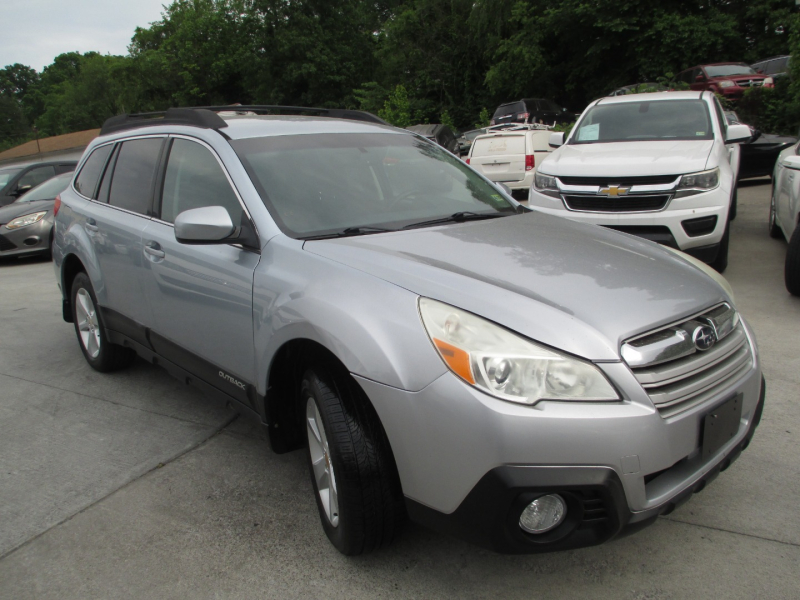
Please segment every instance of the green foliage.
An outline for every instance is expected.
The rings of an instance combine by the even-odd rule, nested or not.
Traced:
[[[378,116],[395,126],[403,128],[413,124],[411,112],[411,104],[409,100],[408,93],[403,85],[397,85],[393,91],[391,92],[382,109],[378,112]]]
[[[570,133],[576,124],[576,122],[566,124],[564,123],[559,123],[553,126],[553,132],[565,132],[565,138],[569,136]]]
[[[452,131],[457,132],[459,129],[455,124],[448,110],[446,110],[441,113],[439,120],[439,122],[449,127]]]
[[[359,108],[378,114],[400,126],[424,122],[443,122],[454,127],[486,126],[497,104],[526,97],[549,98],[577,112],[591,100],[638,81],[652,81],[680,89],[686,85],[672,82],[673,74],[698,64],[730,60],[749,62],[780,54],[800,55],[800,28],[793,4],[786,0],[482,0],[175,0],[165,7],[161,19],[135,31],[126,57],[72,52],[59,55],[41,74],[21,64],[0,70],[0,140],[26,139],[35,123],[43,136],[99,126],[106,117],[122,112],[162,110],[170,106],[240,103],[257,103]],[[752,90],[736,110],[766,131],[795,131],[800,121],[800,60],[793,62],[793,76],[774,90]]]
[[[474,129],[486,127],[490,124],[491,115],[487,108],[483,106],[479,114],[478,121],[474,125]]]

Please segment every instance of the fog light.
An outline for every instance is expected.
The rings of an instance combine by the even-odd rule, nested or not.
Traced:
[[[529,504],[523,511],[520,517],[519,525],[525,531],[529,533],[538,534],[546,532],[558,526],[565,518],[567,511],[566,502],[558,495],[547,495],[536,499]]]

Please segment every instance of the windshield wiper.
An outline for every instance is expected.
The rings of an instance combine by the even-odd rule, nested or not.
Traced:
[[[356,226],[346,228],[343,230],[326,234],[307,236],[300,239],[311,240],[327,239],[363,235],[371,233],[392,232],[398,230],[394,229],[374,226]]]
[[[458,223],[473,220],[482,220],[502,217],[518,213],[477,213],[469,211],[455,212],[451,216],[434,219],[422,221],[404,226],[402,229],[408,229],[452,222]]]

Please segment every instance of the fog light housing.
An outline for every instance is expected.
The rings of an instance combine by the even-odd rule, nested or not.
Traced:
[[[533,534],[540,534],[552,530],[563,522],[567,513],[567,506],[562,497],[556,494],[552,494],[539,497],[531,502],[522,512],[520,516],[519,525],[524,531]]]

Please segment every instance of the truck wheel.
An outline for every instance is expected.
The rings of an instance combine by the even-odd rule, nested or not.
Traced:
[[[730,225],[726,225],[725,231],[721,240],[717,256],[710,264],[713,269],[720,273],[724,272],[728,265],[729,238],[730,234]]]
[[[102,372],[108,372],[118,370],[128,366],[132,363],[135,357],[135,352],[131,349],[107,341],[105,328],[101,314],[97,309],[98,305],[90,280],[85,273],[80,273],[74,278],[71,288],[71,304],[73,320],[80,347],[89,365],[96,370]]]
[[[788,291],[795,296],[800,296],[800,225],[796,226],[789,242],[785,263],[785,284]]]
[[[775,239],[779,239],[783,237],[782,231],[778,225],[777,220],[775,203],[774,194],[774,189],[771,198],[768,228],[770,237]]]
[[[400,534],[405,516],[404,501],[393,457],[383,429],[374,410],[358,385],[347,373],[339,373],[326,366],[315,366],[304,373],[300,386],[300,407],[304,415],[308,442],[307,455],[317,505],[324,531],[333,545],[345,555],[360,555],[387,545]]]

